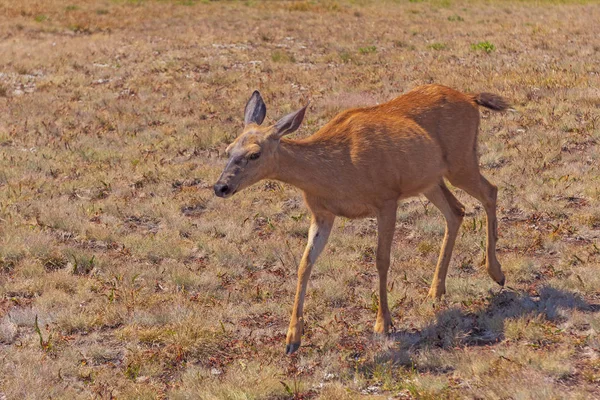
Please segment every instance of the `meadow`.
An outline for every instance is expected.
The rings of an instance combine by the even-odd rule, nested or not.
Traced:
[[[600,3],[589,1],[411,0],[238,1],[150,0],[0,0],[0,399],[600,399],[600,125]],[[388,338],[373,337],[372,329],[377,311],[376,220],[337,219],[330,240],[311,275],[305,308],[305,332],[301,349],[291,357],[285,356],[285,337],[295,291],[297,266],[306,242],[309,218],[298,189],[278,182],[264,181],[226,200],[215,198],[212,188],[225,163],[224,149],[243,128],[243,107],[254,89],[260,90],[267,104],[267,124],[311,101],[303,126],[292,137],[309,136],[341,110],[384,102],[425,83],[440,83],[468,93],[491,92],[507,97],[513,108],[501,114],[482,109],[479,150],[482,173],[498,187],[498,257],[508,280],[503,290],[484,271],[485,211],[474,199],[451,187],[467,211],[455,248],[443,300],[426,299],[444,231],[443,216],[422,196],[399,204],[388,290],[395,328]]]

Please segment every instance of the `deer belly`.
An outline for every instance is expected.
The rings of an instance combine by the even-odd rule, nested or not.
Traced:
[[[352,193],[348,193],[348,195],[337,199],[322,199],[321,204],[326,210],[337,216],[340,216],[352,219],[373,216],[376,214],[376,208],[372,205],[359,198],[356,198]]]

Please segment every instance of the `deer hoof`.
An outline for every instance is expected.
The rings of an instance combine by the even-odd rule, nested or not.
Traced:
[[[300,345],[299,341],[298,343],[291,343],[286,345],[286,355],[291,355],[299,349]]]
[[[446,293],[445,288],[436,289],[432,288],[431,288],[428,293],[427,297],[435,301],[438,300],[440,300],[445,293]]]
[[[385,320],[379,320],[375,323],[373,331],[376,336],[384,336],[388,334],[390,330],[391,324],[392,326],[391,321],[385,322]]]

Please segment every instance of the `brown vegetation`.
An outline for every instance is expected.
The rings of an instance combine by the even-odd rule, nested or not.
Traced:
[[[1,1],[0,9],[0,398],[158,398],[247,399],[323,398],[599,398],[600,356],[600,249],[599,167],[600,47],[596,34],[600,8],[596,3],[553,1],[355,1],[239,2],[91,0]],[[444,229],[443,218],[424,197],[403,202],[399,207],[387,294],[396,331],[387,339],[372,338],[372,323],[377,313],[376,228],[374,220],[339,220],[313,272],[307,293],[303,349],[291,358],[282,353],[299,256],[305,244],[309,222],[298,191],[287,185],[266,181],[226,201],[214,197],[211,186],[224,166],[224,150],[241,128],[243,105],[254,89],[259,89],[271,106],[268,116],[282,116],[311,100],[304,126],[294,136],[307,137],[344,108],[382,103],[421,84],[436,82],[470,93],[489,91],[511,99],[516,111],[500,114],[483,111],[479,143],[481,172],[498,186],[499,254],[509,287],[501,292],[486,274],[484,254],[485,211],[461,191],[452,189],[467,209],[449,270],[447,297],[436,303],[425,300]]]

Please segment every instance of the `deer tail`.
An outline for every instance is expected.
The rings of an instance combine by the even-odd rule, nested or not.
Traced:
[[[495,111],[503,111],[509,108],[509,103],[502,97],[498,95],[493,94],[483,92],[485,93],[480,93],[472,96],[474,102],[481,106],[488,108]]]

